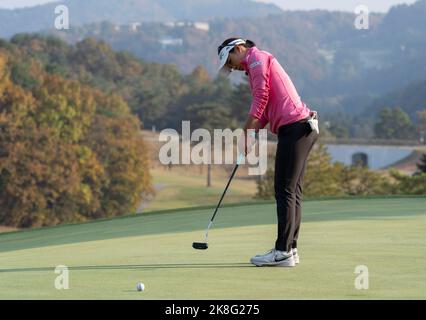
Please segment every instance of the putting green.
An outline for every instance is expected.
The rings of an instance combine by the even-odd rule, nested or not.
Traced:
[[[275,204],[262,203],[221,208],[210,234],[209,250],[197,251],[191,248],[192,241],[202,241],[205,227],[212,213],[212,209],[193,209],[170,211],[81,224],[9,233],[0,235],[0,299],[426,299],[426,198],[381,198],[311,201],[304,202],[303,222],[299,247],[302,262],[296,268],[256,268],[248,263],[250,256],[269,249],[273,246],[276,230]],[[54,270],[59,264],[69,267],[69,290],[57,290],[54,285],[57,275]],[[355,268],[359,265],[367,265],[369,274],[369,288],[361,291],[355,288]],[[145,292],[136,292],[136,285],[139,281],[145,283]]]

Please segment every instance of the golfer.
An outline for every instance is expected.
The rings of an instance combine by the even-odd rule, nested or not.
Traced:
[[[316,112],[311,111],[301,100],[291,80],[283,68],[273,55],[257,48],[254,42],[237,38],[231,38],[224,41],[218,48],[218,53],[220,61],[220,71],[228,74],[233,70],[244,71],[248,77],[252,95],[252,101],[244,130],[253,129],[258,130],[263,128],[269,123],[271,132],[278,135],[278,142],[275,161],[275,171],[274,184],[278,223],[278,232],[274,248],[266,253],[254,256],[250,262],[257,266],[273,266],[292,267],[299,263],[299,257],[297,248],[301,219],[302,185],[308,156],[319,135]]]

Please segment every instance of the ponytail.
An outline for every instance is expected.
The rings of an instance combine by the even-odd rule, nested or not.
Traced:
[[[246,40],[246,44],[245,47],[247,48],[251,48],[256,46],[256,45],[253,41],[249,40]]]

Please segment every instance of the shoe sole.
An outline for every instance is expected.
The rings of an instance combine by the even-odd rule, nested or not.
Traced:
[[[258,267],[295,267],[296,264],[294,260],[291,262],[286,261],[282,262],[273,262],[269,263],[261,262],[249,261],[253,264]]]

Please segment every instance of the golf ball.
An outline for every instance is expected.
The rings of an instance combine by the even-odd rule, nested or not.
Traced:
[[[145,285],[143,283],[139,282],[136,287],[138,291],[144,291],[145,289]]]

